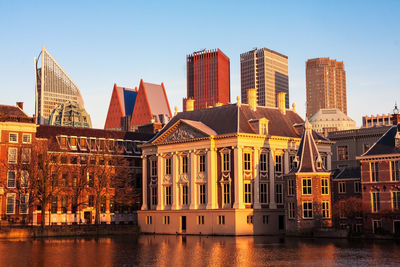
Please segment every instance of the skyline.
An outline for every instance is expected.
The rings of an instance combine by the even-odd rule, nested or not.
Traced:
[[[195,6],[182,2],[164,3],[160,2],[144,3],[121,2],[117,4],[90,2],[82,4],[78,2],[61,4],[49,2],[39,6],[31,3],[0,1],[0,32],[5,42],[1,42],[0,49],[5,52],[2,58],[5,63],[0,66],[0,81],[2,85],[2,104],[14,105],[18,101],[23,101],[26,112],[30,115],[34,114],[35,104],[34,69],[33,58],[38,56],[43,44],[79,87],[95,128],[103,128],[114,83],[131,88],[139,85],[140,79],[152,83],[164,82],[171,109],[176,105],[182,111],[182,99],[186,94],[186,55],[203,48],[210,49],[220,48],[231,60],[231,103],[236,102],[236,96],[240,96],[240,54],[255,47],[272,49],[289,57],[289,78],[290,106],[294,101],[298,112],[304,119],[306,94],[305,83],[305,63],[309,58],[326,57],[344,62],[347,82],[348,115],[361,127],[361,117],[365,115],[389,113],[400,99],[397,92],[400,84],[400,68],[397,63],[400,59],[400,23],[396,16],[400,10],[400,2],[386,1],[384,5],[377,1],[355,1],[349,4],[343,1],[322,4],[315,1],[297,3],[292,1],[283,3],[265,2],[246,6],[226,1]]]

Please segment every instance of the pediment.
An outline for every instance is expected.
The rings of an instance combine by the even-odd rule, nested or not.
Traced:
[[[187,122],[187,121],[180,120],[169,128],[166,132],[156,139],[153,143],[157,144],[161,143],[176,142],[188,140],[193,139],[208,137],[214,133],[214,131],[205,125],[200,122],[193,123],[192,121]],[[206,131],[203,130],[207,127]]]

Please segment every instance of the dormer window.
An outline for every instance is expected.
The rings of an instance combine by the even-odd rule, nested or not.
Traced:
[[[72,149],[76,149],[77,147],[77,137],[70,137],[70,148]]]
[[[60,147],[65,149],[67,145],[67,136],[60,136],[59,139]]]
[[[87,150],[87,138],[85,137],[81,137],[80,140],[79,145],[81,150]]]
[[[96,151],[96,138],[91,137],[90,140],[90,150],[92,151]]]
[[[259,134],[262,135],[268,135],[268,126],[269,120],[265,118],[261,118],[260,120],[259,118]]]
[[[395,146],[396,148],[400,148],[400,133],[398,130],[395,136]]]

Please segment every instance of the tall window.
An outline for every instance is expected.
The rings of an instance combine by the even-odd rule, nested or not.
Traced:
[[[21,160],[23,164],[27,164],[30,163],[31,153],[31,148],[22,148],[21,159]]]
[[[330,218],[330,212],[329,205],[329,201],[322,201],[322,217],[325,218]]]
[[[313,218],[313,203],[310,201],[305,201],[301,204],[303,204],[303,218],[307,219],[308,218]]]
[[[306,178],[302,179],[302,194],[305,195],[311,195],[312,193],[312,179],[310,178]]]
[[[28,187],[29,179],[29,172],[25,170],[23,170],[21,171],[20,186],[21,188],[25,188]]]
[[[61,202],[61,210],[63,214],[67,213],[68,205],[68,197],[64,195],[63,197],[62,195]]]
[[[338,154],[338,160],[348,160],[348,147],[346,146],[338,146],[337,150]]]
[[[283,184],[279,183],[275,185],[276,193],[275,191],[276,200],[276,204],[283,204]]]
[[[223,160],[223,171],[230,171],[230,154],[228,153],[224,153],[222,154]]]
[[[290,170],[293,169],[297,167],[295,163],[295,160],[296,156],[294,155],[290,155],[289,158],[289,164]]]
[[[182,196],[181,201],[182,205],[188,205],[188,186],[189,185],[186,184],[182,185]]]
[[[395,209],[399,210],[400,208],[400,191],[394,191],[396,192],[392,192],[392,205],[393,209]]]
[[[380,210],[380,193],[378,192],[371,192],[372,206],[372,212],[379,212]]]
[[[338,182],[338,189],[340,190],[338,190],[340,194],[342,194],[346,193],[346,183],[344,182]]]
[[[189,156],[185,155],[181,157],[181,161],[182,165],[181,168],[181,172],[186,174],[187,172],[188,174],[188,157]]]
[[[252,153],[246,152],[244,154],[244,170],[247,171],[251,171],[251,154]]]
[[[7,183],[7,187],[10,188],[15,188],[16,186],[16,175],[15,171],[8,171]]]
[[[244,203],[250,204],[251,202],[252,204],[252,186],[250,182],[245,182],[244,185]]]
[[[165,161],[165,174],[167,175],[171,175],[172,173],[172,159],[170,158],[166,158]]]
[[[89,195],[88,198],[88,207],[94,207],[94,204],[95,200],[94,195]]]
[[[261,172],[265,172],[268,170],[267,166],[268,168],[267,154],[265,153],[261,153],[260,158],[260,170]]]
[[[157,161],[158,160],[155,159],[151,160],[151,174],[150,172],[151,177],[157,177]]]
[[[58,201],[57,196],[53,196],[51,199],[51,213],[57,213],[58,207]]]
[[[329,193],[329,183],[328,185],[329,180],[326,178],[322,178],[321,181],[321,194],[324,195],[328,195]]]
[[[264,203],[265,204],[269,202],[269,184],[267,183],[260,183],[260,203]]]
[[[16,194],[12,193],[13,194],[7,194],[6,199],[6,214],[14,214],[15,212],[15,202]]]
[[[230,204],[230,184],[228,183],[224,183],[226,184],[223,184],[224,193],[223,198],[224,204]]]
[[[26,214],[28,213],[29,199],[29,194],[21,194],[20,197],[20,214]]]
[[[171,193],[172,189],[171,186],[166,186],[165,189],[165,205],[171,205],[172,203],[172,191]]]
[[[359,181],[355,181],[354,184],[354,193],[360,193],[361,191],[361,182]]]
[[[152,186],[151,189],[151,200],[152,206],[156,206],[158,204],[157,201],[158,203],[157,198],[157,186]]]
[[[373,182],[375,182],[379,181],[379,167],[378,162],[372,162],[370,163],[371,177],[371,181]]]
[[[17,163],[17,148],[13,147],[9,147],[8,150],[8,162],[9,164],[13,164]]]
[[[288,182],[288,196],[293,196],[295,193],[295,180],[293,179],[289,179]]]
[[[200,184],[199,187],[199,204],[206,204],[206,185],[204,184]]]
[[[23,134],[22,139],[22,143],[26,144],[31,143],[31,134]]]
[[[94,175],[93,173],[89,173],[88,176],[88,187],[94,187]]]
[[[282,174],[282,155],[276,155],[275,158],[275,173],[278,174]]]
[[[201,172],[205,172],[206,170],[206,156],[204,155],[199,155],[199,171]]]
[[[400,170],[399,161],[391,161],[391,180],[394,181],[400,181]]]
[[[295,203],[293,202],[289,202],[288,205],[288,218],[290,219],[294,219],[295,217],[296,212],[295,207]]]

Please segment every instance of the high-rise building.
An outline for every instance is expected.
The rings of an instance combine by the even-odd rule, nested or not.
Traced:
[[[277,96],[279,92],[286,92],[285,100],[286,108],[289,108],[289,93],[288,70],[288,57],[272,50],[266,48],[254,49],[240,55],[241,73],[241,95],[243,103],[247,103],[247,89],[257,89],[257,97],[258,105],[269,107],[277,107],[278,105]]]
[[[219,49],[206,51],[206,50],[199,51],[187,56],[187,99],[194,99],[194,109],[201,109],[209,106],[213,106],[218,103],[225,104],[230,103],[230,59]],[[183,108],[185,111],[186,103],[186,99],[183,99]]]
[[[306,116],[310,117],[322,108],[337,108],[347,115],[346,84],[346,77],[343,63],[329,58],[314,58],[316,59],[311,59],[306,62],[306,81],[307,105]]]
[[[49,124],[49,119],[51,114],[56,107],[69,101],[75,103],[80,109],[84,110],[84,102],[80,92],[77,86],[69,76],[64,71],[61,67],[43,46],[41,52],[36,60],[35,57],[35,76],[36,80],[35,84],[36,90],[36,108],[35,112],[38,124]]]

